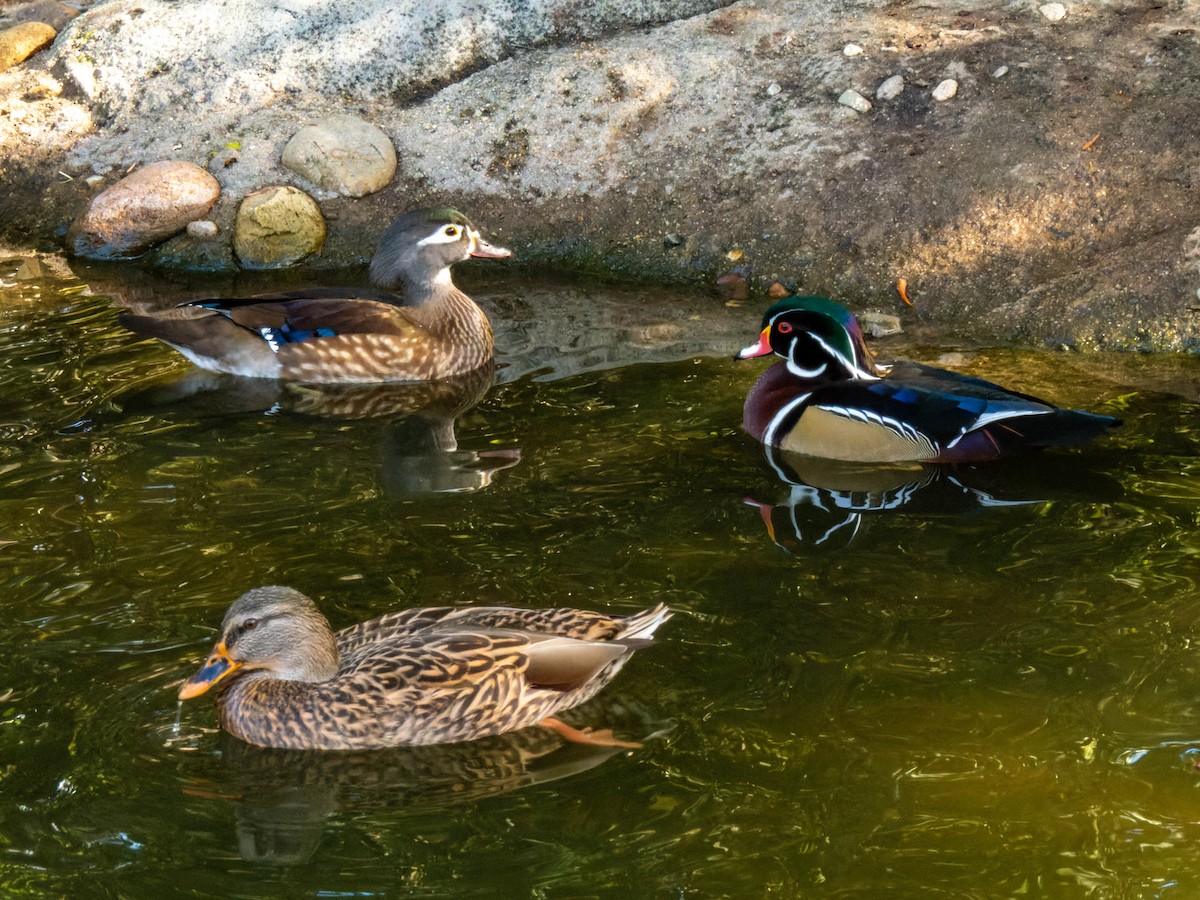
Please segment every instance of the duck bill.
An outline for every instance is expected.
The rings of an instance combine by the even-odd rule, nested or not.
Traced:
[[[178,696],[181,701],[199,696],[239,669],[243,664],[230,658],[224,641],[218,643],[202,668],[181,686]]]
[[[759,512],[770,539],[773,543],[777,543],[772,516],[774,509],[773,505],[758,502],[748,497],[743,499],[744,504],[755,507]]]
[[[498,247],[490,244],[477,234],[472,234],[473,239],[470,252],[470,256],[475,258],[496,259],[505,259],[509,258],[513,255],[511,250],[502,247]]]
[[[743,348],[735,355],[735,359],[746,359],[764,356],[772,353],[773,351],[769,341],[770,331],[770,326],[766,326],[760,333],[758,342]]]

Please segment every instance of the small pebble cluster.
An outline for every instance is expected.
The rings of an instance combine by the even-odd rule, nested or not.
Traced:
[[[885,79],[877,86],[874,95],[876,101],[885,103],[899,98],[908,86],[903,75],[893,74]],[[851,88],[843,91],[838,98],[837,103],[861,114],[869,113],[873,107],[872,102],[857,90]],[[929,95],[934,102],[943,103],[956,98],[961,84],[954,78],[944,78],[933,87]],[[1038,11],[1045,20],[1057,24],[1066,18],[1068,10],[1061,2],[1049,2],[1038,7]],[[857,43],[847,43],[841,53],[848,58],[864,57],[868,52]],[[1000,79],[1009,72],[1009,66],[1001,65],[992,72],[992,79]]]
[[[156,244],[183,231],[192,242],[211,242],[219,236],[218,226],[205,218],[220,195],[220,183],[209,171],[189,161],[163,160],[142,167],[97,194],[67,233],[67,247],[72,254],[93,258],[135,257]],[[314,186],[313,193],[323,197],[361,197],[384,188],[396,176],[397,158],[390,138],[378,127],[354,116],[336,115],[302,126],[282,150],[281,165]],[[233,225],[232,250],[240,265],[248,270],[291,266],[321,250],[328,230],[318,202],[311,194],[292,185],[268,185],[247,195],[240,203]],[[227,151],[216,169],[236,160],[236,153]]]
[[[378,127],[355,116],[335,115],[302,126],[281,149],[281,166],[311,185],[311,194],[292,185],[267,185],[243,197],[234,220],[231,243],[235,257],[245,269],[289,266],[321,250],[327,227],[317,200],[340,196],[361,197],[381,190],[393,181],[397,168],[396,152],[390,138]],[[134,257],[181,233],[198,248],[210,248],[221,234],[217,224],[205,218],[221,196],[220,171],[237,161],[237,144],[231,144],[209,159],[207,169],[189,161],[165,159],[142,165],[107,187],[101,174],[85,179],[87,185],[99,191],[70,227],[66,237],[67,250],[77,256],[102,259]],[[52,44],[60,32],[80,11],[55,0],[32,0],[4,14],[9,27],[0,28],[0,72],[19,64]],[[212,253],[206,249],[197,253],[198,259]]]

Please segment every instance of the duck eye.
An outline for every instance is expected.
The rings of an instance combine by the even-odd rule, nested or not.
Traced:
[[[447,237],[456,238],[459,236],[460,232],[459,227],[452,225],[445,226],[444,233]]]
[[[259,623],[259,619],[252,618],[244,621],[241,626],[241,631],[246,632],[255,629]]]
[[[779,323],[777,327],[778,332],[782,334],[788,334],[792,332],[793,328],[792,324],[788,322],[784,321]]]

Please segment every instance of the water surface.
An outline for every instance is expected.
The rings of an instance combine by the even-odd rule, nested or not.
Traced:
[[[998,466],[934,473],[777,472],[739,429],[741,399],[763,365],[727,359],[756,332],[758,313],[694,293],[509,279],[471,284],[497,323],[500,369],[481,399],[378,393],[366,399],[199,376],[166,347],[136,340],[116,327],[112,299],[164,301],[201,292],[203,285],[146,283],[109,268],[18,282],[15,263],[0,263],[0,568],[5,656],[0,665],[0,893],[95,896],[919,896],[1188,897],[1200,892],[1200,734],[1197,578],[1200,568],[1197,377],[1193,358],[1097,356],[967,346],[927,324],[879,349],[935,362],[953,350],[960,368],[1066,404],[1122,416],[1126,426],[1104,442]],[[174,691],[205,655],[226,605],[248,586],[286,583],[317,597],[337,628],[400,607],[465,602],[579,606],[627,612],[665,601],[678,615],[575,720],[646,740],[641,751],[594,754],[533,732],[475,745],[348,756],[259,752],[220,735],[206,698],[177,709]]]

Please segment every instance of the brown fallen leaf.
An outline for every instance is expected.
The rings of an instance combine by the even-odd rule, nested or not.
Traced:
[[[1096,133],[1092,138],[1084,143],[1081,148],[1083,151],[1087,151],[1091,150],[1101,135],[1101,133]]]
[[[896,288],[900,299],[907,305],[915,309],[915,305],[908,296],[907,291],[907,282],[905,278],[902,277],[897,279]]]
[[[718,277],[716,282],[721,295],[728,300],[747,300],[749,295],[749,286],[745,277],[739,273],[731,272]]]

